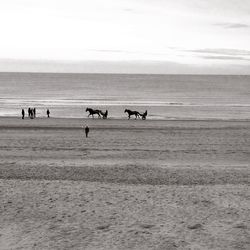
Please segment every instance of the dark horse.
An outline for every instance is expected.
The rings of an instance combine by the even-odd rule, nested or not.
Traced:
[[[97,114],[99,118],[101,118],[100,114],[100,110],[95,110],[91,108],[86,108],[86,112],[89,112],[88,118],[91,114],[94,119],[94,114]]]
[[[137,111],[132,111],[128,109],[125,109],[124,113],[128,112],[126,113],[128,113],[128,118],[129,120],[131,115],[135,115],[135,119],[138,119],[136,118],[140,116],[140,113]]]
[[[105,111],[107,112],[102,112],[102,110],[100,110],[100,113],[103,117],[103,119],[107,119],[108,114],[108,110]]]
[[[147,110],[143,113],[139,113],[142,119],[142,120],[146,120],[147,114]]]

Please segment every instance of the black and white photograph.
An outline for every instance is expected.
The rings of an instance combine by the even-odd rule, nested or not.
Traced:
[[[0,250],[215,250],[250,250],[250,0],[0,0]]]

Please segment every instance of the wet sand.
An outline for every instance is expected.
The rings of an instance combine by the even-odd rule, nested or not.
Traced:
[[[0,188],[1,206],[0,229],[0,249],[248,249],[250,242],[250,192],[249,188],[250,178],[250,121],[159,121],[83,119],[36,119],[0,118]],[[90,137],[86,139],[82,127],[86,125],[90,127]]]

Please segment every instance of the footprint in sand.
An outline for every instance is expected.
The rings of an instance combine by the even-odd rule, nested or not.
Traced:
[[[193,230],[196,229],[201,229],[202,227],[202,225],[198,223],[196,224],[187,226],[189,227],[187,228]]]

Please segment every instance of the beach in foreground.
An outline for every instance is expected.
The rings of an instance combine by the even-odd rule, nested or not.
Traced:
[[[0,118],[0,188],[1,206],[0,229],[0,249],[248,249],[250,244],[250,188],[250,121],[163,121],[80,119],[38,119]],[[90,126],[89,138],[85,138],[82,126]]]

